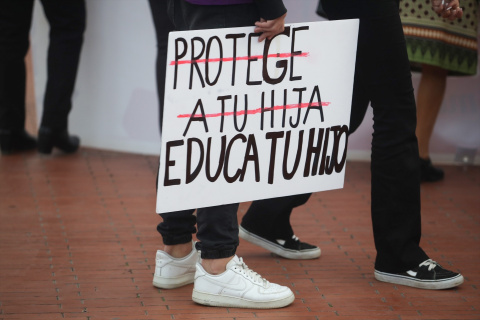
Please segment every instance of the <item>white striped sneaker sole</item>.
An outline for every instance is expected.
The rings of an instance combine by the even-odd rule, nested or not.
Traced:
[[[436,290],[452,288],[457,286],[463,283],[465,278],[460,274],[454,277],[445,279],[437,280],[428,280],[416,279],[412,277],[402,275],[387,273],[375,270],[374,274],[375,278],[379,281],[402,285],[409,286],[422,289],[427,289]]]

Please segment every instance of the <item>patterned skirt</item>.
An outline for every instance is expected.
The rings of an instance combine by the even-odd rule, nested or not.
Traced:
[[[400,14],[406,39],[407,49],[413,71],[420,71],[422,64],[437,66],[449,71],[449,75],[475,75],[477,70],[477,56],[478,0],[461,0],[460,3],[464,13],[462,18],[451,21],[440,17],[433,11],[430,0],[400,0]]]

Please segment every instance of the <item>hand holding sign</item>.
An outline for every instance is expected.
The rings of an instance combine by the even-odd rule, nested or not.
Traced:
[[[255,23],[256,27],[253,31],[257,33],[262,33],[258,40],[260,42],[261,42],[266,39],[267,39],[271,40],[273,36],[283,32],[284,30],[284,22],[286,15],[286,13],[278,18],[273,20],[268,20],[268,21],[262,18],[261,17],[261,21]]]

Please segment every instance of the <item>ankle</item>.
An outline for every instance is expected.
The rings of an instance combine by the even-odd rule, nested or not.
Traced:
[[[212,275],[217,275],[222,273],[226,271],[226,266],[229,261],[234,257],[232,256],[227,258],[213,259],[202,259],[201,263],[206,272]]]
[[[193,243],[189,242],[184,244],[170,245],[165,245],[163,251],[164,251],[171,256],[175,258],[182,258],[188,255],[192,250],[192,244]]]

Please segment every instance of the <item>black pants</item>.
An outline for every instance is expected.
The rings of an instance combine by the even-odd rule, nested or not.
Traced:
[[[157,42],[156,76],[158,98],[159,100],[159,125],[160,133],[163,117],[163,108],[165,88],[166,64],[167,54],[168,36],[169,32],[174,30],[175,28],[167,13],[167,0],[149,0],[152,15],[154,23],[155,31]]]
[[[375,269],[387,272],[401,272],[412,268],[428,258],[419,245],[421,235],[419,159],[417,142],[415,134],[416,122],[416,108],[409,64],[403,32],[398,11],[398,2],[394,0],[322,0],[323,6],[330,20],[360,18],[360,23],[350,128],[351,133],[360,125],[370,101],[373,109],[374,117],[371,162],[371,211],[375,244],[377,252]],[[289,237],[292,230],[284,227],[293,208],[307,201],[305,194],[297,196],[255,201],[241,223],[265,225],[268,231],[276,229],[277,235],[282,232]]]
[[[71,97],[73,92],[85,28],[86,12],[84,0],[41,0],[47,18],[50,25],[50,37],[47,66],[48,78],[45,93],[41,126],[59,130],[66,130],[68,123],[68,115],[71,109]],[[33,0],[1,0],[0,5],[0,130],[23,130],[25,123],[25,79],[26,75],[24,59],[29,47],[29,32],[31,25],[33,6]]]
[[[201,250],[201,258],[213,259],[230,257],[235,254],[239,242],[238,237],[238,223],[237,216],[238,204],[229,204],[225,205],[198,209],[196,218],[193,214],[195,210],[187,210],[160,214],[164,220],[157,227],[165,244],[172,245],[186,243],[192,240],[192,234],[196,232],[195,223],[198,229],[197,237],[200,241],[197,245],[197,249]],[[237,5],[209,6],[192,5],[182,0],[167,0],[169,15],[174,24],[176,30],[191,30],[248,26],[253,26],[260,18],[256,8],[253,4]],[[165,19],[165,13],[159,10],[165,0],[150,0],[154,20]],[[166,24],[164,20],[155,22],[158,41],[165,41],[165,30],[160,29]],[[165,75],[160,73],[165,69],[157,69],[159,82],[159,86],[163,86]],[[160,101],[160,114],[163,114],[163,91],[159,91]],[[159,63],[164,65],[165,58],[159,56]],[[159,45],[159,49],[165,48],[163,43]]]

